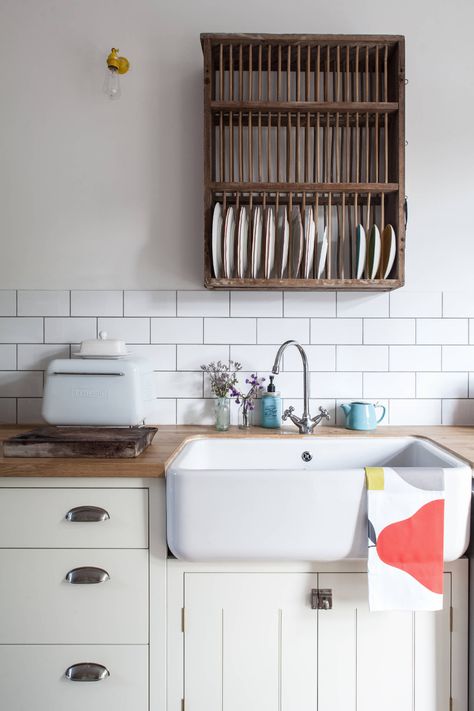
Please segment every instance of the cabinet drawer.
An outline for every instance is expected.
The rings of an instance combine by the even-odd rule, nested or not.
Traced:
[[[10,647],[0,646],[0,708],[11,711],[32,711],[32,709],[54,711],[116,711],[121,710],[148,711],[148,648],[144,646],[104,646],[96,648],[91,646],[18,646]],[[106,667],[111,675],[101,681],[84,683],[67,679],[64,672],[71,666],[83,662],[96,663]]]
[[[1,549],[0,554],[0,644],[146,644],[148,640],[148,550],[85,550]],[[67,572],[87,566],[102,569],[110,578],[102,582],[84,584],[68,582],[66,578]]]
[[[146,548],[148,544],[148,491],[143,489],[48,488],[0,488],[0,547],[73,548]],[[95,518],[105,520],[68,520],[67,516],[69,512],[72,519]],[[79,507],[87,507],[78,512],[74,510]]]

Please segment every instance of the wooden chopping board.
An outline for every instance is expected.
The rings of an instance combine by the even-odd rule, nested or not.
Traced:
[[[157,431],[156,427],[109,428],[89,427],[66,427],[44,426],[23,434],[17,435],[3,442],[3,452],[5,457],[68,457],[91,458],[133,458],[141,454],[151,443]]]

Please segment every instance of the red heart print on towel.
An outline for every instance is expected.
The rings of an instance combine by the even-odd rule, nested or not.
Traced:
[[[376,547],[379,557],[384,563],[398,568],[413,576],[416,580],[434,593],[443,593],[444,504],[444,500],[438,499],[425,505],[409,518],[396,522],[385,527],[380,533],[377,540]]]

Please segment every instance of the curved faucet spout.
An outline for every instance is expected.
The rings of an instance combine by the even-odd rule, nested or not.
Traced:
[[[303,348],[299,342],[295,340],[288,340],[280,346],[277,352],[272,370],[272,373],[277,374],[280,372],[280,365],[283,354],[287,347],[292,345],[296,347],[300,354],[303,366],[303,381],[304,403],[304,409],[302,419],[305,420],[310,420],[309,409],[309,393],[308,370],[308,363],[307,356]]]

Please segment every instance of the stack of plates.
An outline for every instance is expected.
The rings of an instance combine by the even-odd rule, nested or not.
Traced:
[[[303,214],[299,207],[294,207],[291,214],[287,206],[256,206],[251,209],[247,206],[239,207],[229,206],[225,211],[220,203],[215,203],[212,222],[212,264],[215,278],[250,278],[255,279],[320,278],[325,269],[328,249],[328,236],[327,227],[318,234],[316,220],[312,207],[306,207]]]
[[[360,279],[364,277],[371,279],[388,279],[395,261],[396,249],[396,235],[394,229],[390,224],[386,225],[381,235],[377,225],[372,225],[367,236],[364,228],[360,223],[356,228],[356,262],[354,272],[355,279]]]

